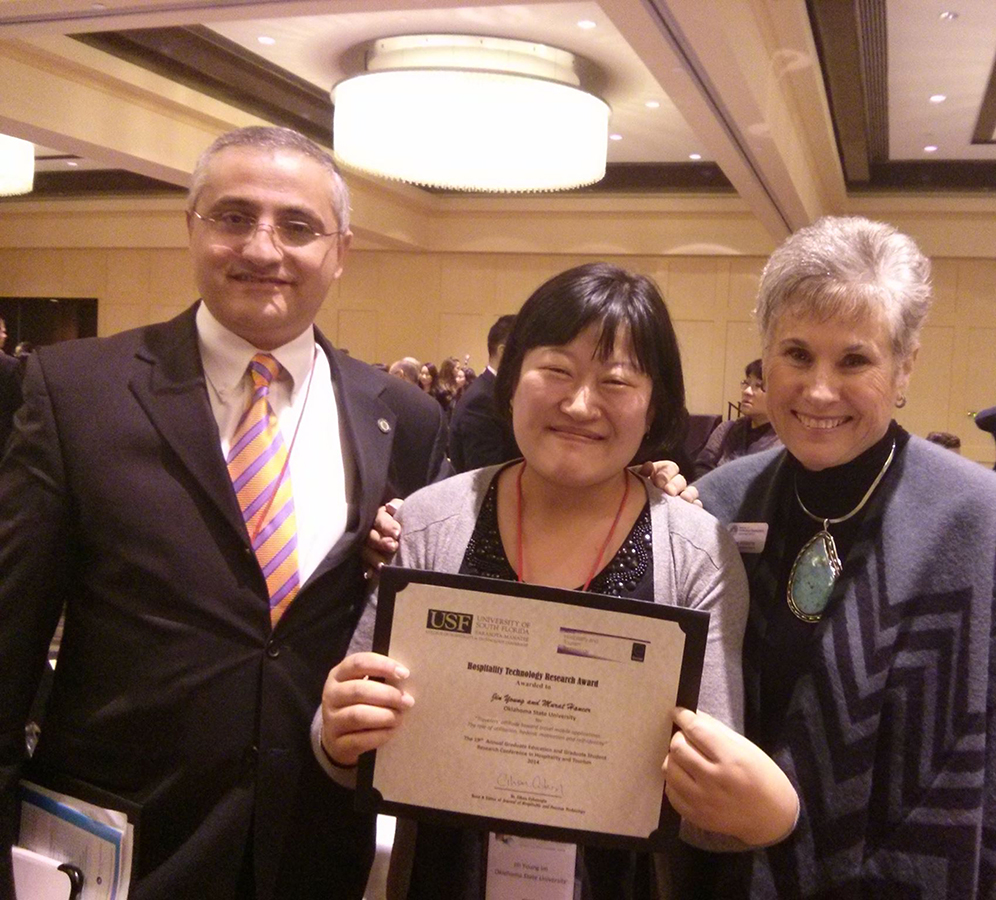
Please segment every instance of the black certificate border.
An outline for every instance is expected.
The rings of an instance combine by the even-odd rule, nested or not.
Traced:
[[[708,632],[709,613],[670,605],[474,576],[434,572],[388,566],[381,569],[377,611],[372,650],[385,655],[389,652],[396,596],[413,582],[471,591],[498,594],[675,621],[682,629],[686,637],[676,696],[676,705],[696,710]],[[384,797],[373,786],[377,754],[371,751],[360,756],[357,781],[356,808],[364,812],[384,813],[479,831],[489,831],[557,841],[648,850],[663,849],[676,838],[680,819],[662,791],[658,828],[645,838],[555,826],[478,815],[396,802]]]

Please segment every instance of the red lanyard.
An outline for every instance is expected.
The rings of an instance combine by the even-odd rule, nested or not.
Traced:
[[[584,584],[582,590],[587,591],[591,582],[598,571],[603,557],[622,515],[629,492],[629,475],[624,470],[624,492],[615,517]],[[527,463],[523,462],[517,476],[517,562],[516,575],[519,582],[525,581],[524,574],[524,545],[522,521],[522,477]]]

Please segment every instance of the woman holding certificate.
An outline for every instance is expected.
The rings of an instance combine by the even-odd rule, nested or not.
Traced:
[[[741,736],[743,704],[740,658],[748,602],[746,580],[735,544],[716,520],[693,505],[666,496],[627,468],[659,447],[674,445],[686,418],[683,380],[677,340],[668,313],[654,282],[602,262],[577,267],[550,279],[525,302],[507,344],[496,384],[496,402],[509,416],[524,460],[456,476],[410,496],[399,516],[403,529],[397,561],[402,566],[568,588],[709,611],[710,619],[697,713],[678,709],[674,719],[679,728],[663,763],[669,800],[683,818],[682,838],[709,849],[737,849],[774,843],[792,831],[799,803],[787,778],[763,752]],[[363,752],[382,746],[401,728],[415,700],[403,689],[408,670],[385,656],[363,652],[350,655],[329,674],[315,731],[329,771],[351,767]],[[401,821],[396,839],[391,883],[396,896],[412,898],[482,898],[496,895],[487,834],[421,823],[417,828]],[[661,860],[647,854],[589,846],[576,848],[574,871],[584,898],[657,898],[668,888]],[[360,624],[354,646],[369,646],[369,620]],[[554,887],[542,896],[560,899]]]

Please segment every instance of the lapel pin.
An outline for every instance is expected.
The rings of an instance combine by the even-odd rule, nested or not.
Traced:
[[[390,432],[391,427],[388,421],[383,418],[379,418],[377,424],[382,433],[386,434]]]

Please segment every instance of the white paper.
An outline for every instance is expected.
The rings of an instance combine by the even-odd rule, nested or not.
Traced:
[[[76,865],[84,874],[83,900],[126,900],[130,881],[133,840],[133,828],[124,813],[96,806],[71,796],[55,792],[28,782],[22,782],[21,825],[18,845],[40,854]]]
[[[68,900],[71,892],[71,883],[68,875],[58,869],[62,862],[15,845],[12,849],[12,855],[15,895],[20,900]]]

